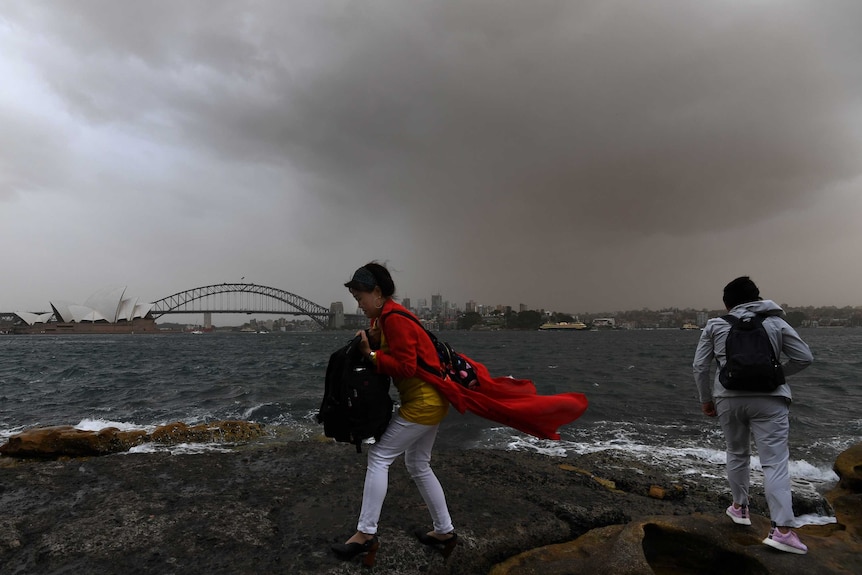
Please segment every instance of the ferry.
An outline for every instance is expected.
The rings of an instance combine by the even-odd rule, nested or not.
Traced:
[[[547,331],[555,330],[558,331],[569,331],[573,330],[577,331],[582,330],[589,330],[589,326],[579,321],[569,323],[569,322],[546,323],[540,326],[538,330]]]

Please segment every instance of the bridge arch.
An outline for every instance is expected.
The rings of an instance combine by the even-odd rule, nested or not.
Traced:
[[[333,314],[326,308],[300,296],[277,288],[247,283],[222,283],[185,290],[155,301],[150,313],[155,320],[165,314],[178,313],[257,313],[299,315],[306,315],[324,328],[330,327]]]

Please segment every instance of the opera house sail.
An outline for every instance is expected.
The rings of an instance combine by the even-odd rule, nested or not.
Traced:
[[[19,320],[12,328],[13,333],[69,334],[86,333],[100,334],[111,333],[155,333],[160,331],[150,313],[153,307],[153,303],[141,303],[138,298],[124,298],[126,287],[104,289],[92,294],[82,305],[62,300],[54,300],[50,302],[51,312],[38,313],[26,312],[14,312]]]

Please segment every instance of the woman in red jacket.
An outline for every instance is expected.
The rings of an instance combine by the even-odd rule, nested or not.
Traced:
[[[333,545],[332,549],[342,559],[351,559],[365,552],[365,564],[372,567],[379,544],[377,534],[379,517],[388,487],[388,468],[398,456],[404,454],[406,467],[417,486],[431,514],[434,528],[428,532],[421,530],[415,533],[421,543],[439,548],[445,557],[449,556],[457,541],[443,490],[430,465],[431,453],[439,425],[447,413],[449,404],[435,386],[417,376],[417,359],[421,357],[425,363],[439,368],[439,360],[432,342],[418,322],[392,311],[410,313],[394,300],[395,285],[387,268],[373,261],[356,270],[350,282],[345,284],[357,302],[359,307],[371,321],[370,338],[362,331],[360,349],[374,364],[379,372],[392,376],[400,398],[400,406],[380,440],[368,449],[366,474],[361,511],[356,532],[346,543]]]

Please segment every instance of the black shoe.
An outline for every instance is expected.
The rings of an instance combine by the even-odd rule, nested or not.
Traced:
[[[330,545],[332,550],[341,560],[351,560],[362,553],[366,554],[363,560],[363,565],[367,567],[373,567],[376,557],[376,553],[379,548],[379,538],[375,535],[364,543],[339,543]]]
[[[418,529],[414,531],[415,535],[422,544],[429,546],[434,547],[439,549],[444,558],[448,558],[451,554],[457,544],[457,535],[454,531],[449,534],[450,536],[444,539],[428,535],[424,530]]]

